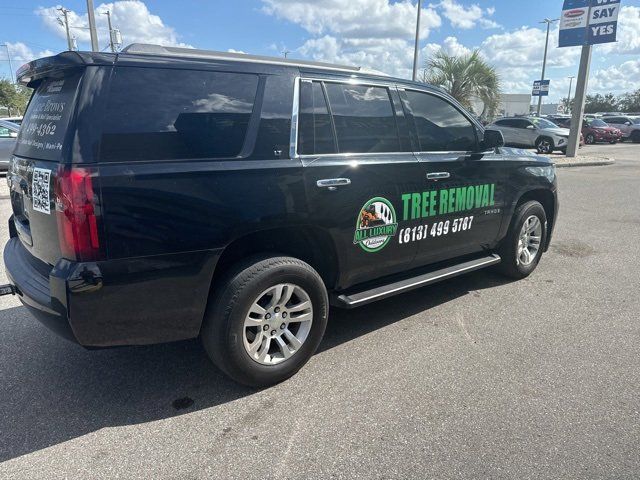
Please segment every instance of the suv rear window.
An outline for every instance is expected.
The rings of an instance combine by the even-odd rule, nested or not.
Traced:
[[[74,106],[79,82],[83,71],[77,71],[62,78],[45,78],[36,89],[33,95],[23,119],[18,138],[15,155],[54,161],[60,161],[65,143],[67,130]]]
[[[129,67],[118,67],[112,81],[108,105],[103,123],[100,155],[101,161],[129,161],[202,158],[228,158],[237,156],[242,150],[258,87],[258,75],[218,72]]]

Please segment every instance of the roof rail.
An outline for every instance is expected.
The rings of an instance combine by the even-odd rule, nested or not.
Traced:
[[[236,61],[269,64],[314,68],[337,71],[346,72],[374,73],[378,75],[385,75],[384,73],[368,70],[361,67],[349,66],[321,62],[290,59],[246,54],[242,53],[223,52],[177,47],[171,47],[152,44],[134,43],[124,48],[121,52],[128,54],[139,54],[207,59],[216,60]]]

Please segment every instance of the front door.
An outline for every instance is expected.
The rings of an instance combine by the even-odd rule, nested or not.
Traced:
[[[401,191],[418,189],[423,180],[422,167],[413,154],[409,142],[405,119],[397,92],[392,85],[348,83],[333,79],[302,79],[299,84],[300,96],[297,148],[295,154],[303,161],[310,220],[320,229],[329,233],[335,245],[339,263],[339,276],[336,287],[341,289],[410,268],[417,249],[417,243],[400,242],[400,216],[402,212]]]
[[[403,205],[401,219],[410,223],[410,235],[404,229],[401,240],[416,241],[418,248],[415,265],[423,265],[485,250],[497,239],[501,222],[501,213],[505,205],[504,183],[505,178],[499,157],[494,154],[484,155],[469,155],[468,152],[478,152],[477,127],[461,111],[443,96],[436,93],[406,89],[402,93],[410,124],[414,124],[420,151],[416,155],[421,164],[422,185],[420,190],[402,192]]]

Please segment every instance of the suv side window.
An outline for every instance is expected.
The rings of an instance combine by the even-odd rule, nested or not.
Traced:
[[[620,124],[624,123],[620,117],[603,117],[603,119],[606,123],[611,124]]]
[[[471,151],[476,150],[477,144],[476,130],[472,122],[450,103],[438,96],[422,92],[406,90],[408,105],[414,119],[419,141],[419,151],[424,152],[455,151]]]
[[[258,75],[220,72],[130,67],[117,67],[111,85],[111,89],[103,123],[100,157],[102,161],[125,161],[204,158],[228,158],[238,156],[243,146],[257,91]]]
[[[335,129],[338,149],[339,153],[372,153],[395,152],[401,151],[396,121],[388,89],[384,87],[331,83],[326,82],[325,85]]]
[[[322,83],[316,82],[302,81],[300,89],[300,112],[298,146],[298,153],[306,155],[337,153],[331,120],[323,89]]]

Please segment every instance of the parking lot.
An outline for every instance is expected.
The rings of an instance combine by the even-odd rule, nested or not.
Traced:
[[[559,169],[561,212],[552,247],[531,277],[512,283],[486,270],[351,311],[333,310],[325,339],[318,352],[297,376],[273,388],[257,390],[237,386],[213,368],[197,341],[146,347],[88,351],[54,336],[37,322],[11,297],[0,297],[0,478],[213,478],[236,479],[325,478],[637,478],[640,471],[640,298],[638,294],[640,258],[640,144],[586,146],[582,150],[616,158],[616,165]],[[6,221],[11,211],[5,179],[0,183],[0,236],[3,245],[8,236]]]

